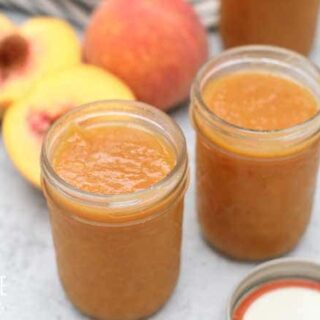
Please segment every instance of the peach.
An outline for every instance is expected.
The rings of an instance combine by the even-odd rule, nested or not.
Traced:
[[[81,56],[80,44],[74,31],[67,23],[57,19],[45,17],[39,17],[30,19],[20,27],[14,27],[3,15],[0,19],[0,112],[16,101],[28,92],[32,86],[46,75],[57,70],[63,69],[80,62]]]
[[[37,84],[27,97],[14,104],[5,114],[3,121],[3,137],[5,146],[9,156],[20,173],[28,180],[36,186],[40,188],[40,153],[43,137],[50,126],[61,114],[72,108],[95,100],[110,99],[128,99],[132,100],[134,97],[130,89],[116,77],[99,68],[92,66],[79,64],[79,65],[69,69],[50,76]]]
[[[9,32],[10,32],[15,29],[15,28],[14,24],[10,21],[10,19],[5,16],[6,15],[0,14],[0,38]]]
[[[207,58],[208,52],[207,37],[204,29],[191,6],[183,0],[109,0],[102,2],[93,15],[86,31],[84,42],[84,57],[88,62],[109,70],[127,83],[133,90],[138,99],[166,110],[182,102],[187,98],[192,81],[197,71]]]

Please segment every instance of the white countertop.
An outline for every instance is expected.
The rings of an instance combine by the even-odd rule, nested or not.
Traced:
[[[65,296],[57,275],[52,241],[46,205],[42,194],[33,188],[21,178],[12,165],[5,152],[0,134],[0,288],[2,279],[4,286],[0,292],[0,320],[66,320],[87,319],[74,309]],[[162,310],[154,316],[151,320],[226,320],[226,305],[233,288],[254,265],[231,261],[213,251],[202,239],[196,217],[194,179],[191,184],[185,199],[185,210],[182,265],[179,283],[175,292],[170,300]],[[312,220],[306,234],[297,248],[289,256],[304,257],[320,260],[320,189],[318,187]],[[187,139],[192,175],[194,171],[194,133],[188,121],[188,110],[186,106],[178,109],[171,113],[183,129]],[[220,41],[216,34],[210,34],[210,41],[212,54],[221,51]],[[320,39],[313,52],[312,59],[320,64]],[[15,15],[15,19],[22,19]]]

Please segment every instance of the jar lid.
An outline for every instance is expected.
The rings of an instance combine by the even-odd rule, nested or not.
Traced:
[[[284,319],[297,320],[299,319],[308,320],[320,319],[320,264],[312,261],[300,259],[279,259],[263,264],[254,270],[242,280],[233,293],[228,308],[228,320],[280,320]]]

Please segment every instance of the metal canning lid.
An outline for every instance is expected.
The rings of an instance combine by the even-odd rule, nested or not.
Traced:
[[[254,269],[237,285],[229,301],[227,312],[227,320],[233,320],[234,314],[243,298],[244,298],[253,291],[262,285],[278,280],[292,279],[307,280],[320,283],[320,262],[304,259],[287,258],[285,259],[277,259],[263,264]]]

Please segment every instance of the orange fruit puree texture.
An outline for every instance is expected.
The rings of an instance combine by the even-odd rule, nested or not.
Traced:
[[[59,273],[65,291],[71,302],[85,314],[95,319],[108,320],[134,320],[143,319],[157,311],[167,301],[175,287],[179,276],[184,195],[187,181],[187,157],[185,153],[185,142],[181,132],[171,119],[156,109],[136,102],[122,101],[104,101],[89,105],[67,114],[51,128],[44,143],[44,152],[42,160],[43,180],[42,186],[47,199]],[[50,171],[44,157],[48,154]],[[166,177],[168,178],[164,184],[156,184]]]
[[[224,76],[214,81],[210,81],[204,89],[203,94],[204,100],[210,110],[225,121],[243,128],[258,130],[268,130],[285,129],[306,121],[316,114],[317,110],[317,103],[312,93],[303,87],[289,79],[268,73],[258,72],[240,72]]]
[[[197,209],[203,233],[208,242],[216,248],[234,258],[246,260],[259,260],[272,258],[284,254],[295,246],[305,230],[309,220],[312,207],[319,159],[319,135],[313,135],[299,143],[289,144],[286,139],[273,139],[272,130],[290,128],[306,121],[317,113],[318,102],[309,89],[284,76],[259,70],[255,71],[250,70],[226,74],[216,79],[209,79],[203,88],[201,94],[207,108],[222,121],[213,120],[210,127],[204,119],[200,117],[200,111],[195,117],[198,134],[196,150],[197,162],[196,170],[197,196]],[[254,138],[248,131],[239,131],[229,125],[231,124],[247,129],[266,130],[259,135],[256,131]],[[263,139],[266,135],[269,139],[267,144]],[[286,133],[282,132],[280,137],[287,137]],[[194,111],[199,104],[195,100]],[[273,143],[278,142],[276,150]]]
[[[292,0],[288,1],[270,0],[221,0],[220,19],[220,31],[224,46],[227,48],[252,44],[264,44],[277,46],[297,51],[303,54],[307,55],[312,47],[317,25],[319,4],[320,0]]]
[[[160,136],[137,127],[122,126],[116,125],[108,125],[110,126],[90,127],[85,128],[77,126],[74,126],[67,131],[53,156],[53,166],[57,174],[64,180],[73,186],[83,191],[99,194],[115,194],[130,193],[146,189],[163,179],[173,168],[175,164],[175,156],[172,148]]]

